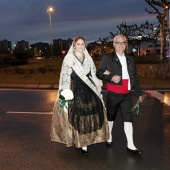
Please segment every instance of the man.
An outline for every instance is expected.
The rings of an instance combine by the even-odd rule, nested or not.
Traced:
[[[139,98],[142,102],[142,91],[139,85],[138,78],[137,78],[135,61],[133,56],[128,56],[130,55],[125,54],[125,52],[127,45],[127,39],[124,35],[120,34],[116,36],[115,37],[113,41],[113,45],[115,49],[115,52],[109,55],[104,56],[102,59],[96,74],[98,78],[107,82],[107,116],[109,127],[110,134],[110,138],[106,143],[107,147],[112,147],[113,143],[112,142],[112,131],[114,120],[115,120],[118,108],[122,109],[121,110],[124,123],[124,129],[127,140],[127,151],[136,154],[142,154],[142,151],[134,146],[133,139],[132,113],[132,108],[131,95],[130,91],[132,88],[136,92],[139,97]]]

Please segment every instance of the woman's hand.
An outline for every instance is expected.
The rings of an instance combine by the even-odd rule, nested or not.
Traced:
[[[98,87],[98,91],[101,92],[102,90],[102,88],[100,87]]]

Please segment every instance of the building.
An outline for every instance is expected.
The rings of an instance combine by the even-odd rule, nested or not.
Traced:
[[[12,45],[11,41],[9,41],[5,39],[1,41],[0,42],[0,53],[5,54],[11,54],[12,52]]]
[[[29,42],[25,41],[26,40],[22,40],[20,41],[16,41],[14,45],[14,48],[15,52],[25,52],[29,50]]]
[[[53,42],[53,55],[60,57],[63,57],[68,51],[73,41],[70,37],[69,39],[65,40],[61,39],[54,39]]]
[[[38,42],[38,43],[31,44],[30,46],[30,50],[32,53],[34,57],[41,57],[39,56],[43,57],[47,57],[46,58],[50,57],[50,45],[47,43]]]

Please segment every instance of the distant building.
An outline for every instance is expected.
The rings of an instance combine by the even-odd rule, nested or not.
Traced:
[[[25,41],[26,40],[22,40],[20,41],[16,41],[14,45],[14,48],[15,52],[24,52],[29,50],[29,42]]]
[[[130,51],[134,51],[134,55],[137,57],[160,57],[160,47],[161,49],[160,41],[150,42],[145,41],[141,41],[140,44],[136,44],[136,46],[129,46]],[[168,44],[167,42],[167,46],[165,48],[166,53],[168,53],[168,48],[169,50]]]
[[[61,39],[54,39],[53,42],[53,55],[63,57],[68,51],[73,41],[70,37],[69,39],[65,40]]]
[[[61,39],[54,39],[53,42],[52,50],[53,56],[61,57],[65,56],[65,55],[69,49],[71,45],[73,40],[69,38],[70,39],[65,40]],[[46,43],[45,43],[40,42],[36,43],[30,45],[30,50],[33,54],[36,57],[41,56],[48,57],[46,58],[50,57],[50,44]]]
[[[5,54],[10,54],[12,51],[12,45],[11,41],[9,41],[5,39],[1,41],[0,42],[0,53]]]
[[[47,59],[50,55],[50,45],[47,43],[38,42],[38,43],[31,44],[30,46],[30,50],[33,54],[34,57],[43,56],[43,57],[47,57]]]

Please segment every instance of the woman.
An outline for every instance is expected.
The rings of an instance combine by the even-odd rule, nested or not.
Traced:
[[[59,92],[64,89],[71,89],[74,95],[74,99],[67,104],[68,107],[62,107],[61,113],[57,113],[59,106],[59,93],[58,94],[53,110],[54,112],[52,120],[51,136],[51,140],[54,141],[66,144],[67,148],[74,145],[78,148],[81,148],[82,154],[88,154],[87,146],[91,144],[107,141],[109,137],[107,121],[106,116],[106,112],[103,100],[100,91],[101,91],[102,81],[96,77],[96,69],[93,61],[85,47],[86,43],[84,37],[79,36],[74,39],[73,43],[63,61],[62,67],[60,75],[59,88]]]

